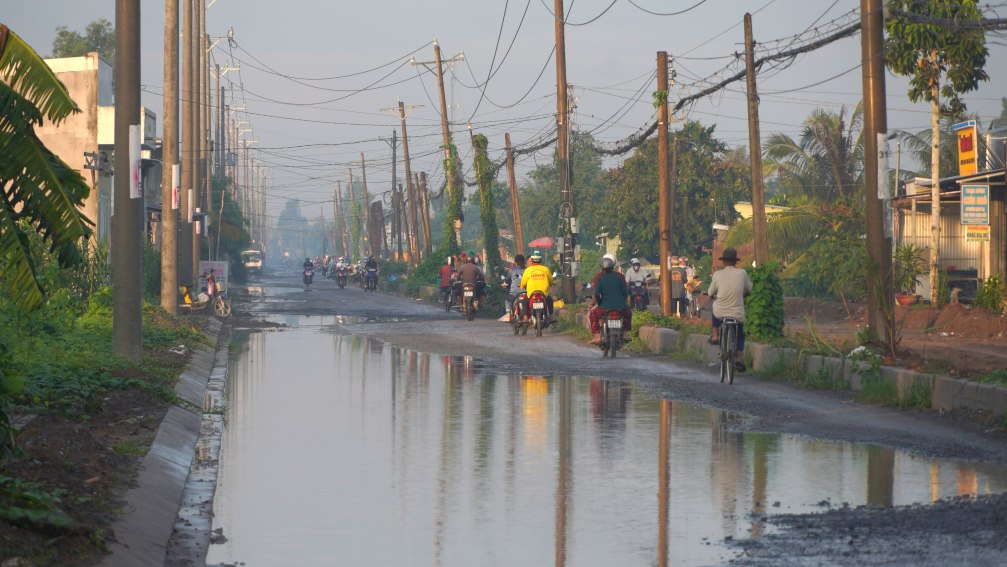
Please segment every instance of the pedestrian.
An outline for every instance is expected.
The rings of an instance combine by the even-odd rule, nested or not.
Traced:
[[[669,271],[672,305],[672,315],[680,318],[686,316],[688,299],[687,300],[685,285],[687,278],[685,267],[680,266],[677,259]]]

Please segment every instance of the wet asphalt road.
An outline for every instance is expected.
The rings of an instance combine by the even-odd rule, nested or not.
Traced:
[[[854,404],[848,395],[793,389],[788,385],[741,376],[731,388],[720,385],[709,368],[650,356],[626,355],[614,361],[603,360],[598,350],[569,336],[549,334],[541,338],[512,336],[509,327],[487,316],[470,323],[437,307],[382,292],[366,293],[358,288],[339,289],[330,281],[318,278],[310,291],[305,291],[295,275],[271,276],[250,284],[246,302],[238,308],[244,313],[234,321],[238,329],[247,318],[267,319],[292,326],[311,326],[315,317],[324,326],[327,317],[344,316],[332,332],[420,353],[469,358],[474,368],[518,376],[598,377],[613,383],[626,383],[656,399],[690,403],[689,407],[718,408],[738,417],[726,421],[730,431],[784,433],[818,440],[873,444],[915,458],[949,461],[976,461],[988,467],[1007,463],[1007,443],[1003,435],[927,413],[909,413]],[[1007,535],[1002,518],[993,512],[1003,505],[1002,496],[942,503],[909,513],[900,509],[839,509],[826,514],[798,515],[778,514],[768,517],[770,535],[745,541],[745,537],[728,536],[733,553],[695,557],[697,563],[818,564],[939,564],[953,557],[968,564],[1001,564],[1007,561]],[[962,528],[978,516],[986,519],[982,533]],[[754,518],[765,509],[764,501],[746,512]],[[822,502],[824,507],[841,504],[839,500]],[[696,564],[671,558],[671,564]],[[887,504],[908,504],[896,498]],[[886,504],[868,499],[861,503]],[[911,530],[898,530],[900,522]],[[853,525],[861,530],[849,535]],[[1004,490],[995,482],[994,492]]]

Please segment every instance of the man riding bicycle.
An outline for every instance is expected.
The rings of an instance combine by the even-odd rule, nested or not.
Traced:
[[[712,274],[710,286],[707,293],[713,300],[712,334],[708,342],[715,345],[720,345],[720,328],[723,319],[730,317],[737,320],[737,344],[735,365],[736,371],[745,372],[745,366],[742,359],[745,342],[744,324],[745,312],[744,298],[751,293],[753,285],[746,271],[735,267],[739,260],[736,249],[729,247],[724,250],[720,260],[726,266]]]

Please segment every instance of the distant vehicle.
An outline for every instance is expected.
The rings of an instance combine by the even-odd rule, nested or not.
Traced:
[[[246,269],[251,274],[260,274],[262,269],[263,261],[263,253],[259,250],[252,249],[250,250],[246,250],[241,253],[242,262]]]

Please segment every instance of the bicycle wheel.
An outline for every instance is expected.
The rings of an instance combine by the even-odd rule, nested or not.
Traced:
[[[219,296],[218,296],[213,305],[215,314],[220,317],[223,318],[230,316],[232,311],[231,306],[227,300]]]
[[[727,327],[722,325],[721,332],[719,349],[720,361],[720,382],[723,383],[727,376],[727,368],[726,337]]]
[[[737,345],[737,328],[736,324],[731,324],[726,326],[725,335],[722,339],[722,344],[725,344],[726,359],[723,363],[726,367],[728,378],[728,383],[732,385],[736,371],[734,361],[735,361]]]

